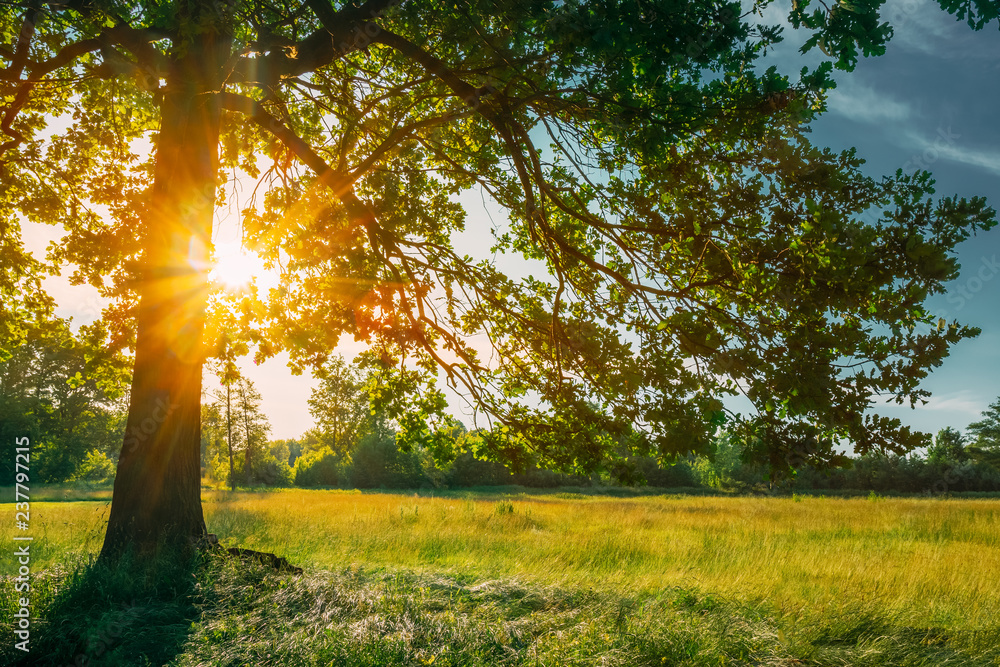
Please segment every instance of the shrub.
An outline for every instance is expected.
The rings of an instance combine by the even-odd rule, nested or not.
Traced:
[[[73,478],[74,481],[80,481],[95,484],[105,484],[113,482],[116,470],[114,462],[103,452],[95,450],[91,450],[86,455],[84,459],[79,466]]]
[[[446,469],[445,479],[448,487],[496,486],[512,484],[512,475],[502,464],[480,460],[472,454],[467,452],[460,455]]]
[[[342,469],[342,461],[328,446],[320,449],[309,452],[298,457],[294,470],[294,485],[303,487],[336,486],[345,478]]]
[[[292,486],[294,475],[293,470],[285,460],[279,460],[272,456],[268,456],[265,460],[259,463],[254,467],[253,474],[254,480],[265,485],[283,487]]]
[[[648,486],[667,488],[690,487],[698,486],[698,480],[690,463],[684,459],[680,459],[674,465],[667,464],[659,465],[654,457],[643,457],[636,460],[636,468],[645,480]]]
[[[408,452],[400,451],[392,434],[371,433],[361,438],[357,448],[353,454],[351,463],[347,470],[348,483],[355,488],[419,488],[426,485],[432,485],[424,470],[420,454],[414,451]]]

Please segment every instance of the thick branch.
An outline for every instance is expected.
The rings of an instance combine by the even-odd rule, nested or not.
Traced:
[[[158,52],[150,46],[149,42],[163,38],[164,34],[158,31],[134,29],[124,25],[105,29],[96,37],[72,43],[63,47],[50,59],[36,63],[26,62],[19,66],[13,65],[0,73],[0,80],[6,80],[12,83],[19,83],[14,98],[4,112],[0,124],[0,131],[12,138],[0,146],[0,155],[24,142],[24,136],[12,127],[17,115],[27,102],[34,87],[48,74],[70,64],[77,58],[87,53],[97,51],[110,45],[120,45],[137,54],[141,62],[148,61],[151,67],[159,64]],[[30,75],[24,80],[19,80],[22,69],[27,69]]]
[[[30,44],[35,32],[35,28],[40,12],[40,4],[36,1],[31,4],[26,11],[12,57],[12,63],[0,76],[10,77],[14,79],[19,79],[23,70],[27,63]]]
[[[282,78],[293,78],[320,68],[358,50],[366,48],[372,41],[371,35],[383,30],[374,20],[400,0],[370,0],[359,7],[349,5],[338,11],[334,12],[331,6],[322,0],[309,0],[309,5],[323,26],[289,48],[269,49],[266,56],[253,58],[241,58],[237,63],[230,77],[230,82],[260,85],[265,88],[274,88]]]

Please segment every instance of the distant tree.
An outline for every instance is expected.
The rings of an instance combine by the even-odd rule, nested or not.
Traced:
[[[346,482],[344,457],[336,454],[328,447],[321,447],[305,451],[296,461],[294,480],[295,485],[304,487],[335,486]]]
[[[966,439],[960,431],[950,427],[947,427],[938,431],[931,446],[927,450],[927,461],[934,463],[945,462],[956,463],[968,460],[969,456],[965,450]]]
[[[974,439],[972,444],[981,449],[986,449],[1000,451],[1000,397],[982,413],[983,419],[968,425],[967,430]]]
[[[244,459],[243,476],[246,481],[251,483],[255,480],[254,469],[254,461],[261,461],[266,452],[267,438],[271,428],[269,421],[261,410],[262,397],[250,379],[241,376],[236,385],[236,415],[238,424],[241,431]]]
[[[113,481],[115,474],[114,461],[110,458],[103,451],[91,450],[86,456],[71,479],[75,481],[98,484],[105,484]]]
[[[105,455],[113,461],[125,429],[125,406],[122,399],[128,383],[127,364],[120,356],[105,357],[94,343],[105,335],[100,326],[84,327],[74,336],[68,320],[52,319],[39,326],[25,328],[23,343],[9,351],[8,357],[0,362],[0,436],[3,442],[13,442],[14,437],[29,436],[32,443],[32,480],[58,482],[72,478],[88,456]],[[4,456],[2,469],[6,480],[13,476],[13,457]]]
[[[221,383],[221,389],[217,387],[210,391],[210,398],[214,409],[219,415],[225,430],[226,453],[229,463],[229,479],[230,489],[236,491],[235,451],[240,448],[240,433],[236,419],[234,403],[234,385],[238,383],[242,377],[238,367],[232,357],[214,362],[208,366]]]
[[[319,383],[312,391],[308,402],[310,411],[316,423],[316,434],[323,446],[329,447],[334,453],[342,456],[353,450],[360,436],[371,423],[371,414],[366,382],[355,365],[347,363],[340,355],[331,357],[316,373]]]
[[[967,453],[978,462],[986,464],[1000,471],[1000,397],[994,403],[990,404],[987,410],[982,412],[983,419],[968,425],[967,430],[974,440],[966,449]]]
[[[292,439],[287,441],[288,445],[289,455],[288,462],[290,466],[294,466],[297,460],[303,454],[303,443],[298,439]]]
[[[203,471],[211,469],[212,461],[220,457],[224,458],[228,457],[228,447],[226,421],[219,403],[214,401],[212,396],[205,397],[213,402],[206,402],[202,404],[201,435],[202,446],[201,455],[201,463]]]
[[[290,466],[294,464],[294,460],[289,443],[293,443],[298,444],[293,440],[283,440],[272,440],[267,443],[267,448],[269,452],[276,460],[283,461]]]
[[[328,448],[325,444],[325,440],[318,428],[313,427],[304,432],[298,441],[300,446],[300,456],[310,452],[318,451],[320,449]]]

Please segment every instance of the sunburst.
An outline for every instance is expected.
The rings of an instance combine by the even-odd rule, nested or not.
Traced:
[[[262,259],[252,252],[248,252],[238,243],[221,243],[216,245],[215,254],[216,258],[209,274],[209,279],[228,290],[235,291],[245,288],[268,273]]]

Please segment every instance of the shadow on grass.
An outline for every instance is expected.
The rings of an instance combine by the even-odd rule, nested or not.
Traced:
[[[258,562],[231,557],[219,550],[187,559],[160,557],[149,567],[126,561],[114,569],[88,563],[69,573],[40,573],[34,581],[31,653],[26,657],[8,644],[0,648],[1,665],[86,665],[199,667],[221,665],[378,667],[433,664],[437,667],[493,667],[499,665],[642,667],[743,667],[749,665],[835,667],[993,667],[1000,663],[1000,627],[947,631],[875,609],[862,608],[798,618],[778,613],[766,603],[745,603],[686,588],[666,588],[654,594],[548,586],[510,580],[467,581],[450,575],[355,567],[290,576]],[[0,602],[3,617],[12,608],[11,586],[4,582]]]
[[[135,667],[168,663],[181,653],[190,631],[200,614],[196,599],[199,595],[199,578],[205,556],[198,554],[184,556],[162,551],[150,562],[140,562],[127,554],[115,567],[96,561],[78,564],[71,570],[52,568],[32,580],[30,642],[27,654],[9,644],[0,648],[0,662],[10,665],[98,665]],[[13,615],[17,601],[10,595],[3,595],[0,606]]]

